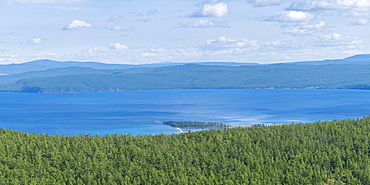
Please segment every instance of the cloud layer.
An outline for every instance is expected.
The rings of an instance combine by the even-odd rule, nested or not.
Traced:
[[[65,4],[74,3],[82,1],[83,0],[7,0],[8,3],[11,4],[17,3],[22,4]]]
[[[267,19],[265,20],[269,21],[284,22],[301,22],[308,21],[314,17],[313,15],[307,12],[299,11],[281,11],[283,12],[279,12],[278,14]]]
[[[88,29],[93,27],[92,24],[88,23],[84,21],[78,20],[73,20],[72,23],[69,24],[64,27],[63,30],[68,30],[83,29]]]
[[[278,62],[346,57],[350,54],[363,53],[370,53],[370,39],[368,30],[370,17],[370,0],[244,0],[240,1],[228,0],[207,0],[181,1],[161,0],[160,3],[142,0],[123,0],[101,1],[75,0],[4,0],[2,4],[6,9],[7,18],[0,22],[0,26],[3,30],[0,40],[0,61],[4,63],[5,59],[12,62],[17,59],[24,61],[45,58],[49,58],[57,60],[72,60],[126,63],[146,63],[170,61],[175,62],[207,61]],[[82,31],[59,31],[64,30],[77,30],[90,29]],[[1,52],[5,48],[10,50]]]
[[[185,28],[209,28],[218,27],[225,28],[229,27],[228,22],[226,21],[219,21],[206,19],[202,19],[195,22],[183,24],[180,25],[180,27]]]
[[[35,37],[31,38],[21,43],[22,44],[28,45],[29,44],[41,44],[43,41],[44,40],[40,37]]]
[[[206,4],[199,10],[192,15],[192,17],[220,17],[225,16],[228,12],[228,8],[227,4],[223,3],[219,3],[214,5]]]
[[[111,43],[109,47],[109,49],[124,50],[128,49],[128,46],[118,43]]]
[[[367,10],[370,6],[370,1],[368,0],[297,0],[292,3],[292,4],[289,8],[289,9],[300,10],[308,11],[313,10],[341,10],[350,9],[363,10]]]
[[[281,4],[283,2],[289,1],[287,0],[249,0],[248,2],[254,5],[255,6],[268,6]]]

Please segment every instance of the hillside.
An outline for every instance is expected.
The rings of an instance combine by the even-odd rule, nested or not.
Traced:
[[[150,184],[320,184],[370,184],[370,166],[369,143],[370,117],[361,119],[325,122],[319,122],[312,124],[303,124],[214,130],[168,135],[163,134],[154,136],[108,135],[102,137],[89,135],[73,136],[56,136],[32,134],[3,129],[0,130],[0,183],[5,184]]]
[[[315,62],[304,62],[262,65],[256,64],[241,64],[233,63],[228,65],[221,63],[167,65],[163,67],[140,67],[125,69],[115,67],[117,65],[101,64],[107,68],[79,67],[73,66],[62,68],[56,68],[38,71],[31,71],[20,73],[0,76],[0,91],[15,91],[44,93],[53,92],[86,92],[109,91],[138,90],[175,89],[201,89],[238,88],[255,89],[259,88],[294,89],[316,88],[329,89],[349,88],[360,89],[370,89],[370,55],[360,55],[341,60],[334,60],[327,61]]]
[[[94,62],[87,62],[65,61],[63,62],[44,59],[45,60],[38,60],[19,64],[1,65],[0,66],[0,74],[16,74],[28,72],[33,71],[39,71],[53,69],[61,68],[76,67],[86,68],[101,69],[125,69],[146,68],[153,67],[168,66],[177,65],[174,63],[167,63],[145,64],[139,65],[117,64],[110,64]]]

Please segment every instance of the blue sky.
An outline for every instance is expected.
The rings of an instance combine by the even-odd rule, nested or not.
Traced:
[[[19,63],[40,59],[49,59],[63,61],[92,61],[110,63],[136,64],[166,62],[196,62],[201,61],[246,62],[271,63],[331,59],[347,57],[356,54],[365,54],[370,53],[370,0],[209,0],[186,0],[180,1],[170,0],[39,0],[0,0],[0,64]]]

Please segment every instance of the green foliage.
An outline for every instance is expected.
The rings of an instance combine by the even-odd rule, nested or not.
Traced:
[[[0,129],[0,184],[213,184],[341,184],[370,184],[370,117],[364,119],[323,122],[265,127],[254,127],[212,130],[169,135],[144,136],[120,135],[90,136],[92,135],[66,136],[25,133],[4,129]]]
[[[212,129],[223,129],[231,127],[229,126],[231,125],[215,122],[207,122],[189,121],[166,121],[162,123],[173,127],[184,128],[190,128],[203,129],[207,128]]]

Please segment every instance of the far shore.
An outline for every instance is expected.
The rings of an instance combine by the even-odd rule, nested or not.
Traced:
[[[226,123],[224,124],[228,124],[233,127],[241,126],[242,127],[248,127],[256,125],[260,125],[271,126],[278,125],[280,124],[270,123]]]
[[[231,128],[240,127],[250,127],[255,125],[259,125],[270,126],[278,125],[280,124],[270,123],[249,123],[237,122],[233,122],[231,123],[223,123],[229,125],[230,125]],[[199,131],[213,129],[211,128],[198,128],[188,127],[184,128],[176,127],[172,127],[179,131],[179,133],[185,133],[191,131]],[[163,124],[164,121],[148,120],[145,121],[150,122]]]
[[[241,127],[251,127],[256,125],[271,126],[279,125],[280,124],[268,123],[225,123],[231,126],[230,127],[230,128]],[[173,127],[175,128],[180,132],[178,133],[194,132],[198,131],[209,130],[213,128],[194,128],[190,127],[186,128]],[[160,122],[158,121],[153,121],[158,123]]]
[[[255,125],[261,125],[270,126],[279,125],[281,124],[271,123],[253,123],[237,122],[232,122],[230,123],[222,123],[224,124],[231,125],[229,126],[235,127],[239,126],[244,127],[249,127]],[[146,120],[146,122],[150,122],[164,124],[162,123],[166,121],[147,120]],[[174,127],[177,129],[181,129],[182,128]],[[188,129],[187,127],[186,129]],[[192,129],[191,127],[190,129]]]

